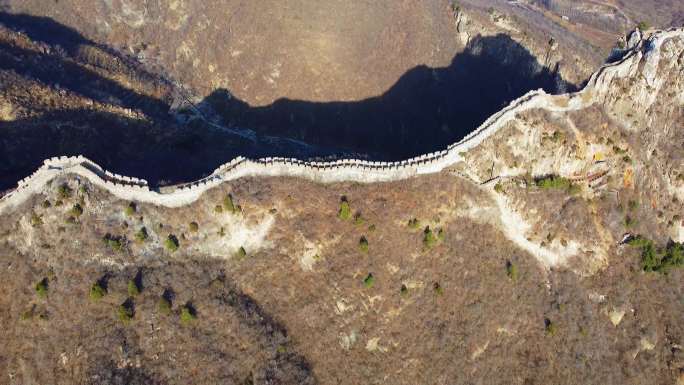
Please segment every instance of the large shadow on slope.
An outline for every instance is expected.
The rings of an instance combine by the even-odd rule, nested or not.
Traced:
[[[125,108],[138,109],[151,116],[166,116],[169,110],[170,86],[165,78],[150,72],[139,63],[109,47],[95,42],[84,37],[77,31],[46,17],[0,12],[0,23],[9,29],[23,33],[32,41],[42,45],[43,52],[36,52],[25,48],[18,44],[11,44],[0,40],[0,69],[10,70],[48,85],[55,86],[81,96],[105,103],[117,105]],[[103,77],[97,72],[98,68],[108,71],[114,71],[127,76],[127,80],[146,85],[150,92],[165,96],[165,100],[135,91],[114,80]],[[9,54],[15,58],[21,58],[20,61],[8,59]]]
[[[456,55],[449,66],[444,68],[417,67],[408,71],[384,94],[361,101],[321,103],[283,99],[264,107],[254,107],[234,98],[225,89],[216,91],[205,100],[231,125],[251,128],[260,133],[294,138],[316,145],[341,147],[365,154],[376,160],[398,160],[425,153],[443,149],[448,145],[463,138],[493,114],[518,97],[531,90],[541,88],[550,93],[566,92],[576,88],[561,79],[557,72],[541,65],[529,51],[506,35],[474,38],[462,53]]]
[[[216,90],[199,105],[219,113],[224,126],[251,131],[252,141],[229,130],[217,129],[198,118],[189,124],[179,124],[169,113],[169,99],[142,94],[102,75],[97,66],[83,57],[83,46],[95,46],[122,60],[116,60],[123,68],[111,68],[111,63],[101,63],[109,73],[124,73],[149,89],[169,86],[166,78],[150,72],[110,48],[91,42],[76,31],[47,18],[0,13],[0,23],[12,29],[22,31],[33,40],[41,43],[50,50],[38,51],[0,40],[0,81],[11,82],[15,79],[33,79],[93,100],[139,110],[145,113],[146,120],[133,119],[109,112],[79,108],[57,108],[29,118],[0,123],[0,190],[10,188],[20,179],[34,171],[44,159],[54,156],[83,154],[109,170],[122,174],[145,178],[153,185],[175,183],[198,179],[238,155],[250,157],[279,156],[302,158],[327,157],[359,157],[377,160],[395,160],[442,149],[465,136],[491,115],[519,96],[532,89],[542,88],[552,93],[574,89],[561,79],[555,71],[544,67],[522,46],[505,35],[476,38],[444,68],[417,67],[408,71],[384,94],[361,101],[321,103],[283,99],[265,107],[253,107],[233,97],[225,90]]]

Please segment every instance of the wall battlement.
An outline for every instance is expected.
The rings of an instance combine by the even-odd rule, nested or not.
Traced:
[[[592,76],[584,89],[575,93],[555,96],[547,94],[542,90],[532,91],[513,101],[506,107],[489,118],[475,130],[460,141],[450,145],[445,150],[429,153],[399,162],[377,162],[353,159],[345,159],[326,162],[311,162],[288,158],[272,157],[253,160],[242,157],[238,157],[220,166],[208,176],[198,181],[151,190],[146,180],[121,175],[105,170],[94,162],[82,156],[68,157],[64,156],[47,159],[41,167],[29,176],[19,181],[16,189],[0,198],[0,214],[8,207],[16,206],[34,194],[40,193],[49,181],[62,174],[73,174],[87,179],[92,183],[109,191],[121,199],[140,201],[170,207],[184,206],[196,200],[206,191],[224,182],[244,177],[292,177],[303,178],[322,183],[351,181],[366,183],[397,181],[420,175],[440,172],[450,166],[463,160],[462,154],[474,148],[525,111],[540,108],[557,112],[570,111],[584,108],[603,98],[614,78],[634,76],[642,65],[645,72],[650,68],[657,68],[660,47],[665,40],[675,37],[684,38],[684,28],[655,32],[648,40],[640,43],[619,62],[605,65]]]

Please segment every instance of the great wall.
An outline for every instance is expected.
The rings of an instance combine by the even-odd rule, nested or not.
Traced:
[[[178,207],[194,202],[206,191],[227,181],[245,177],[291,177],[304,178],[321,183],[352,181],[366,183],[396,181],[424,174],[437,173],[463,160],[463,154],[474,148],[511,121],[521,112],[539,108],[555,112],[560,112],[580,109],[602,100],[609,85],[614,79],[632,76],[641,70],[648,84],[653,87],[660,57],[660,49],[664,41],[676,37],[684,39],[684,27],[665,31],[654,32],[648,39],[643,39],[637,30],[630,40],[630,51],[618,62],[605,65],[592,75],[586,86],[579,92],[561,95],[550,95],[541,90],[532,91],[513,101],[507,107],[493,115],[466,137],[442,151],[430,153],[400,162],[377,162],[348,159],[326,162],[313,162],[283,158],[264,158],[255,160],[238,157],[216,169],[211,175],[198,181],[180,185],[151,189],[146,181],[109,172],[83,156],[69,157],[62,156],[45,160],[43,165],[31,175],[19,181],[16,188],[0,198],[0,213],[25,201],[33,195],[41,192],[49,181],[62,174],[72,174],[86,179],[94,185],[105,189],[120,199],[131,200],[169,207]],[[649,106],[656,96],[646,92],[643,99],[634,102]]]

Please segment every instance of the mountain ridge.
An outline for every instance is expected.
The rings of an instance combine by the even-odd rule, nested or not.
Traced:
[[[491,116],[485,122],[459,142],[449,145],[447,150],[427,154],[399,162],[355,161],[351,159],[328,162],[311,162],[282,158],[267,158],[251,160],[240,156],[213,171],[210,176],[199,181],[182,184],[180,190],[187,186],[195,198],[179,200],[186,204],[198,199],[203,192],[225,181],[247,176],[261,175],[272,176],[297,176],[328,183],[346,181],[371,182],[397,180],[420,174],[439,172],[463,160],[462,153],[478,145],[521,112],[528,109],[539,108],[558,111],[567,111],[580,109],[595,103],[597,95],[603,97],[614,78],[633,76],[646,51],[645,77],[648,83],[654,83],[658,65],[660,45],[666,40],[684,36],[684,28],[652,33],[647,39],[639,39],[639,43],[618,62],[604,65],[591,76],[587,86],[575,93],[559,95],[549,95],[542,90],[532,91],[513,101],[507,107]],[[63,157],[53,158],[29,177],[18,182],[20,189],[39,190],[43,186],[28,186],[37,173],[72,167],[74,163],[89,162],[92,168],[104,172],[103,168],[80,156],[67,159]],[[157,192],[149,190],[146,182],[130,193],[122,193],[116,189],[109,190],[122,198],[178,207],[168,199],[155,199]],[[645,107],[654,101],[654,93],[645,93],[639,101]],[[164,188],[164,194],[172,194],[177,188],[171,186]],[[2,201],[11,201],[11,193],[3,196]],[[94,181],[97,176],[80,173]],[[97,185],[108,186],[102,179]],[[235,172],[226,174],[226,167]],[[141,193],[139,189],[146,190],[149,194]],[[38,179],[47,181],[45,177],[41,175]],[[189,192],[178,191],[183,195]],[[326,174],[325,169],[333,171]]]

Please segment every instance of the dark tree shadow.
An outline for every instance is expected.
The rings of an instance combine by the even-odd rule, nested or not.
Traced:
[[[34,41],[42,44],[44,51],[39,53],[21,48],[0,41],[0,69],[13,71],[19,74],[97,101],[143,111],[148,116],[167,116],[169,110],[170,86],[164,77],[148,72],[142,65],[108,47],[85,38],[80,33],[49,18],[0,12],[0,24],[14,31],[19,31]],[[154,85],[154,89],[159,90],[166,96],[163,100],[134,91],[113,80],[103,77],[93,69],[103,65],[107,69],[125,73],[136,81]],[[102,63],[102,58],[86,48],[95,48],[108,56],[108,63]],[[7,55],[21,60],[11,60]]]
[[[222,164],[240,155],[254,157],[261,153],[265,143],[255,143],[239,136],[218,131],[200,122],[178,127],[173,121],[158,121],[148,122],[111,113],[83,109],[55,111],[33,118],[0,123],[0,191],[14,187],[17,181],[29,175],[39,167],[46,158],[64,155],[68,156],[83,155],[109,170],[120,174],[147,179],[154,186],[197,180],[209,174]],[[316,151],[316,147],[303,148],[285,140],[282,144],[274,142],[267,147],[274,154],[306,157],[333,153],[325,150]]]
[[[241,325],[259,332],[262,346],[267,350],[276,353],[265,366],[258,369],[256,375],[258,383],[279,383],[284,379],[279,377],[288,378],[286,383],[309,384],[318,383],[312,371],[312,367],[306,357],[296,352],[293,348],[287,328],[274,317],[262,308],[260,304],[233,284],[231,280],[221,276],[220,280],[226,287],[218,293],[217,298],[221,303],[234,309],[239,318]]]
[[[167,87],[168,83],[163,76],[152,74],[112,49],[92,42],[73,29],[46,18],[0,12],[0,23],[44,44],[44,52],[28,50],[0,40],[0,77],[0,81],[10,82],[14,79],[33,79],[97,101],[142,111],[147,119],[141,120],[99,110],[79,109],[52,110],[30,118],[0,123],[0,190],[10,188],[20,179],[34,171],[44,159],[54,156],[83,154],[110,171],[146,179],[154,186],[195,180],[207,175],[220,165],[239,155],[250,157],[282,156],[300,158],[356,157],[377,160],[400,160],[424,153],[440,150],[462,138],[512,100],[533,89],[542,88],[551,93],[563,92],[576,88],[562,80],[556,71],[544,67],[522,46],[505,35],[474,38],[462,53],[457,54],[447,68],[417,67],[408,71],[383,95],[359,101],[322,103],[283,99],[264,107],[253,107],[231,96],[228,90],[216,90],[199,103],[200,109],[222,121],[218,128],[201,119],[179,124],[170,112],[169,98],[158,99],[137,92],[101,75],[91,62],[83,66],[83,46],[95,46],[115,57],[125,73],[137,76],[145,87]],[[236,130],[250,135],[235,135]]]
[[[408,71],[386,92],[379,96],[359,101],[321,103],[284,99],[264,107],[253,107],[231,96],[228,90],[217,90],[205,99],[221,115],[226,123],[233,126],[251,128],[260,134],[282,136],[322,146],[334,146],[369,155],[377,160],[398,160],[442,149],[448,145],[461,139],[509,102],[531,90],[541,88],[550,93],[566,92],[576,88],[561,79],[556,70],[545,68],[522,46],[506,35],[498,35],[491,37],[477,37],[470,42],[464,52],[457,54],[449,67],[441,68],[417,67]]]

